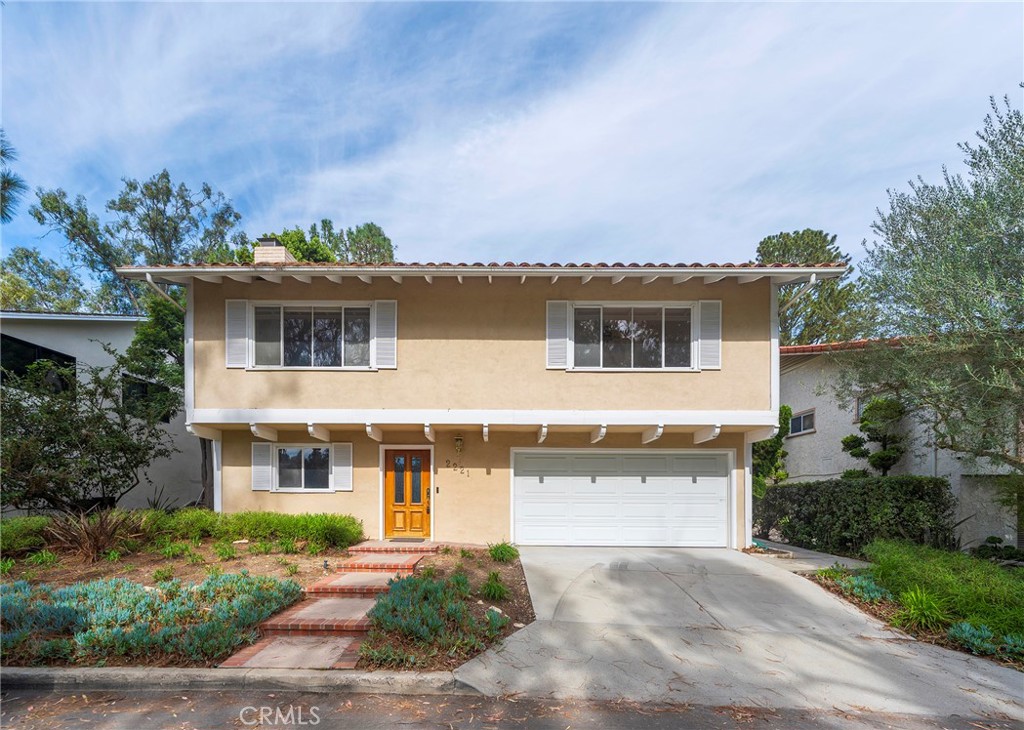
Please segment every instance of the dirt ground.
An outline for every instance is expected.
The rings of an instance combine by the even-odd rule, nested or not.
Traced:
[[[215,568],[227,573],[237,573],[246,570],[252,574],[292,579],[304,586],[312,583],[336,569],[336,564],[348,556],[348,551],[328,549],[316,556],[307,555],[304,542],[297,542],[295,547],[300,552],[285,554],[275,545],[272,553],[266,555],[249,553],[252,542],[234,545],[237,557],[227,560],[220,559],[213,551],[214,540],[208,539],[198,544],[188,543],[194,557],[185,556],[170,558],[146,548],[137,553],[124,555],[114,562],[102,560],[96,563],[86,563],[76,556],[61,553],[59,563],[50,567],[36,566],[21,558],[3,581],[26,580],[32,583],[44,583],[55,586],[65,586],[77,582],[119,577],[147,585],[155,585],[154,572],[159,569],[171,569],[172,577],[187,582],[200,582]],[[325,560],[329,569],[325,571]]]

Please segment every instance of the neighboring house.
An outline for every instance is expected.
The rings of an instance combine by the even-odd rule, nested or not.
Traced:
[[[859,418],[867,399],[852,397],[847,407],[841,407],[831,386],[838,374],[838,366],[828,353],[841,345],[845,349],[856,349],[860,342],[836,344],[787,346],[781,348],[781,402],[792,407],[791,432],[784,445],[788,455],[785,460],[790,483],[839,477],[847,469],[870,469],[865,459],[857,459],[842,451],[841,440],[846,436],[859,433]],[[963,521],[957,531],[963,547],[976,545],[990,535],[1002,537],[1010,545],[1016,540],[1015,517],[994,501],[993,478],[999,471],[982,463],[974,464],[952,452],[934,447],[928,425],[909,416],[905,422],[908,451],[889,473],[936,476],[948,479],[958,504],[955,522]]]
[[[478,543],[510,540],[521,544],[747,546],[750,542],[750,444],[775,433],[779,403],[776,285],[839,277],[843,266],[670,265],[388,264],[375,265],[297,263],[271,238],[260,243],[253,264],[120,268],[129,279],[188,285],[186,332],[186,410],[191,432],[214,440],[216,510],[349,513],[362,520],[367,536]]]
[[[83,364],[104,367],[112,364],[113,359],[102,347],[107,344],[122,353],[132,342],[136,325],[145,318],[132,316],[78,313],[46,313],[5,311],[0,314],[0,357],[4,369],[21,375],[32,362],[45,359],[64,365]],[[160,497],[165,504],[182,505],[196,501],[202,492],[199,442],[185,431],[185,416],[183,412],[167,422],[166,428],[172,434],[175,446],[180,452],[153,462],[148,473],[151,484],[144,481],[122,498],[118,505],[130,508],[148,506],[150,500]],[[128,397],[154,385],[126,376],[124,394]]]

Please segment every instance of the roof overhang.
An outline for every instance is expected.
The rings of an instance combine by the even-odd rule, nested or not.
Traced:
[[[523,284],[528,279],[547,279],[552,283],[565,279],[578,279],[581,284],[603,279],[615,284],[628,280],[639,280],[643,285],[665,279],[677,285],[693,280],[699,283],[710,284],[730,280],[746,284],[767,279],[776,284],[796,284],[841,277],[846,271],[846,266],[757,266],[753,265],[683,266],[662,264],[577,266],[573,265],[423,265],[411,264],[389,265],[327,264],[319,265],[301,263],[268,265],[200,265],[117,268],[118,273],[127,278],[165,284],[188,284],[194,281],[217,283],[232,281],[247,283],[261,280],[276,283],[288,278],[307,283],[316,278],[325,279],[338,283],[348,279],[369,284],[375,279],[386,279],[400,285],[405,278],[420,278],[431,284],[435,278],[453,278],[462,283],[467,279],[486,279],[489,284],[497,279],[516,280]]]
[[[111,314],[44,312],[25,312],[4,310],[0,312],[0,319],[36,320],[57,321],[100,322],[136,323],[147,320],[145,316]]]

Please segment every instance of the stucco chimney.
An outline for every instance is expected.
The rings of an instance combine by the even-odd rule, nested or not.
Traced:
[[[271,237],[258,239],[258,244],[254,250],[254,264],[282,263],[293,263],[297,261],[278,239]]]

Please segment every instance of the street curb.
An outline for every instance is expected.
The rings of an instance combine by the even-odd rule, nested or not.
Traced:
[[[0,669],[0,680],[4,689],[51,689],[92,691],[177,690],[207,690],[298,691],[314,693],[337,692],[426,695],[456,694],[479,695],[478,691],[456,679],[453,672],[368,672],[349,670],[312,670],[245,668],[151,668],[129,667],[101,668],[34,668],[7,667]]]

